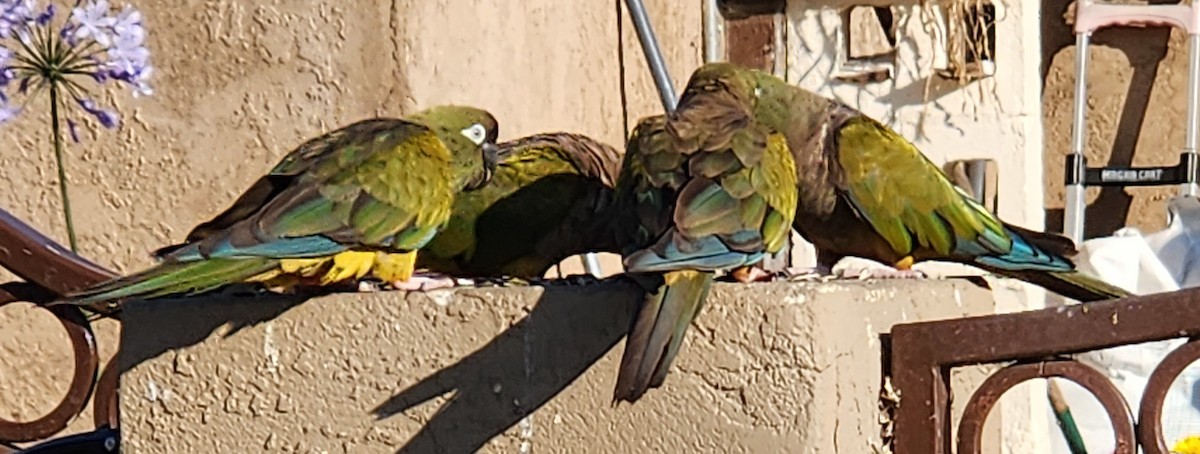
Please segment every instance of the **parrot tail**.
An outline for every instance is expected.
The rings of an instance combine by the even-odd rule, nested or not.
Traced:
[[[703,305],[714,278],[713,272],[681,270],[668,272],[661,275],[662,283],[655,291],[647,293],[628,337],[614,392],[614,403],[621,401],[635,402],[649,389],[661,386],[684,337],[685,332]]]
[[[51,304],[67,304],[85,306],[93,306],[101,303],[129,299],[145,299],[177,294],[195,294],[215,289],[228,284],[241,282],[274,269],[278,266],[278,260],[267,258],[240,258],[238,259],[213,259],[197,261],[163,263],[133,275],[117,278],[87,289],[68,295],[64,299]]]
[[[1077,270],[1065,271],[1039,271],[1029,270],[1015,271],[999,269],[993,269],[998,274],[1014,278],[1040,286],[1063,296],[1085,302],[1089,302],[1134,296],[1134,294],[1086,273]]]
[[[1065,257],[1074,255],[1078,252],[1073,241],[1066,237],[1051,233],[1034,231],[1009,224],[1004,225],[1013,240],[1013,252],[1007,255],[996,257],[980,257],[975,260],[985,265],[995,273],[1029,282],[1066,297],[1086,302],[1128,297],[1133,294],[1087,273],[1074,269],[1074,265]]]

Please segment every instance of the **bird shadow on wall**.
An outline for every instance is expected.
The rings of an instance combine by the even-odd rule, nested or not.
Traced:
[[[1115,28],[1101,30],[1093,35],[1091,45],[1120,49],[1127,57],[1133,71],[1107,163],[1090,161],[1089,166],[1127,167],[1132,165],[1135,149],[1141,135],[1149,103],[1160,66],[1167,54],[1171,30],[1166,28],[1146,29]],[[1121,187],[1104,187],[1097,198],[1085,208],[1085,238],[1104,236],[1125,226],[1133,197]],[[1051,0],[1042,2],[1042,34],[1043,38],[1042,63],[1043,89],[1056,55],[1075,45],[1072,25],[1056,18],[1067,16],[1072,0]],[[1046,230],[1051,231],[1062,231],[1065,208],[1052,208],[1045,211]],[[1066,137],[1070,137],[1070,106],[1059,111],[1066,113],[1056,124],[1069,128]],[[1069,143],[1062,143],[1063,150],[1053,150],[1045,155],[1062,160],[1062,154],[1069,152]],[[1093,64],[1089,69],[1091,79],[1106,77],[1105,71],[1096,71]],[[1064,70],[1072,72],[1076,70],[1072,61]],[[1155,0],[1151,4],[1175,3],[1169,1]],[[1063,178],[1060,173],[1047,178]],[[1089,141],[1095,140],[1094,133]]]
[[[971,88],[963,87],[958,81],[946,79],[937,75],[930,75],[911,82],[903,86],[898,86],[886,94],[879,97],[878,101],[890,106],[888,122],[899,128],[904,127],[896,124],[895,116],[901,109],[918,107],[925,109],[918,117],[917,123],[911,127],[912,138],[928,138],[925,133],[927,124],[930,120],[941,121],[943,126],[962,132],[962,128],[954,124],[955,115],[950,114],[942,104],[943,98],[952,93]]]
[[[532,311],[524,318],[478,350],[393,396],[372,410],[378,419],[392,417],[450,392],[451,396],[407,443],[396,452],[403,453],[448,452],[475,452],[555,397],[616,345],[628,330],[640,294],[636,286],[627,281],[610,279],[602,283],[583,286],[548,285]]]
[[[269,293],[250,296],[228,291],[212,296],[202,296],[126,303],[132,305],[147,305],[136,309],[136,318],[147,323],[140,323],[137,332],[141,339],[136,342],[122,342],[119,358],[120,370],[124,372],[165,353],[201,343],[219,329],[229,326],[223,337],[229,337],[244,329],[272,320],[316,295],[282,295]],[[214,311],[211,304],[204,304],[201,300],[219,299],[222,309]]]

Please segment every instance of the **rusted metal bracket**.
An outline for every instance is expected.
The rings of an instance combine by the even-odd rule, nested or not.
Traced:
[[[113,278],[116,274],[71,252],[0,208],[0,265],[25,281],[0,284],[0,306],[21,302],[35,304],[53,313],[67,331],[75,356],[74,372],[66,395],[60,403],[46,415],[30,422],[15,422],[0,418],[0,454],[8,452],[15,443],[44,442],[27,448],[25,452],[54,451],[68,447],[88,446],[102,448],[100,452],[117,450],[118,444],[117,386],[118,372],[114,359],[108,363],[97,381],[100,361],[92,328],[84,313],[78,308],[63,306],[46,307],[42,305],[72,291]],[[56,439],[48,442],[44,441],[65,429],[93,397],[95,432]]]
[[[1081,362],[1059,359],[1064,355],[1139,343],[1200,336],[1200,287],[1167,293],[1018,313],[896,325],[891,332],[890,353],[892,381],[902,397],[895,416],[895,454],[967,454],[980,452],[981,427],[990,411],[1003,392],[1028,379],[1055,377],[1070,379],[1092,392],[1106,410],[1114,426],[1117,453],[1134,453],[1139,445],[1146,454],[1169,454],[1162,436],[1162,406],[1173,380],[1193,361],[1200,358],[1200,341],[1192,340],[1169,354],[1154,370],[1142,398],[1136,426],[1127,402],[1105,376]],[[951,451],[950,370],[955,367],[979,364],[1016,362],[994,373],[972,395],[958,427],[958,450]]]

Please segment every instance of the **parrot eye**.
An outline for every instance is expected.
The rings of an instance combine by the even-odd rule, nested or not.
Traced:
[[[468,138],[470,140],[476,145],[482,144],[486,138],[486,128],[482,125],[477,123],[461,130],[461,134]]]

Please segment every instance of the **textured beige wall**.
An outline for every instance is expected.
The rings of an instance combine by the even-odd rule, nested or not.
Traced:
[[[191,227],[224,207],[292,147],[323,131],[373,115],[399,115],[439,102],[468,103],[490,109],[500,118],[502,138],[556,129],[580,132],[619,145],[624,134],[625,103],[631,122],[660,108],[627,17],[618,20],[617,2],[396,0],[391,2],[285,1],[270,2],[140,0],[155,65],[154,97],[135,99],[122,92],[107,93],[125,116],[119,131],[85,132],[83,144],[68,143],[68,166],[81,254],[124,273],[150,264],[149,250],[180,239]],[[57,402],[67,379],[70,353],[55,321],[27,307],[11,306],[0,310],[0,387],[20,386],[21,392],[0,392],[0,405],[6,417],[21,420],[45,413]],[[0,206],[55,238],[65,239],[44,107],[35,102],[19,120],[0,127],[0,178],[9,188],[0,192]],[[678,86],[700,60],[698,4],[647,1]],[[115,349],[116,324],[98,325],[102,356],[107,359]],[[71,427],[81,429],[90,425],[90,418]],[[0,269],[0,282],[11,279]]]
[[[148,250],[179,239],[193,225],[220,209],[290,148],[316,133],[372,115],[399,115],[433,103],[464,102],[491,109],[500,117],[503,138],[557,128],[582,132],[618,145],[627,125],[660,109],[629,20],[615,2],[477,2],[397,0],[390,2],[314,2],[293,0],[260,4],[232,1],[144,1],[136,3],[145,12],[156,69],[154,97],[134,99],[120,92],[110,94],[126,118],[121,130],[84,134],[84,144],[68,144],[68,162],[82,254],[123,272],[149,265]],[[814,388],[792,388],[784,375],[811,366],[799,357],[777,361],[756,350],[739,357],[739,374],[706,364],[703,355],[682,358],[669,388],[636,407],[606,408],[616,362],[614,350],[526,425],[506,426],[497,444],[518,447],[527,429],[590,446],[636,446],[641,442],[715,450],[731,441],[751,452],[770,451],[790,442],[823,447],[835,439],[853,452],[863,452],[861,433],[870,433],[874,395],[850,402],[860,406],[857,423],[802,433],[776,419],[798,422],[800,409],[772,407],[771,395],[821,400],[848,376],[812,376]],[[70,362],[64,336],[53,319],[26,306],[0,308],[0,405],[5,417],[24,420],[49,410],[61,396]],[[434,356],[394,356],[413,379],[424,377],[485,344],[526,313],[551,314],[594,329],[594,320],[578,321],[560,309],[539,310],[530,301],[439,306],[412,295],[394,319],[436,325],[413,345],[435,345]],[[64,238],[44,109],[35,103],[21,119],[0,129],[0,178],[12,189],[0,192],[0,206],[53,236]],[[778,341],[792,344],[798,339],[838,339],[838,329],[858,344],[836,345],[815,358],[848,347],[855,362],[872,352],[861,312],[809,312],[811,305],[761,307],[727,294],[727,301],[709,307],[688,351],[762,344],[759,320],[734,317],[743,306],[814,317],[818,331],[789,333]],[[690,2],[647,1],[677,87],[700,60],[700,8]],[[382,421],[378,435],[356,407],[347,422],[364,433],[318,425],[303,426],[326,446],[348,443],[404,444],[434,413],[431,403]],[[663,413],[674,404],[714,419],[674,427],[661,443],[653,430],[629,439],[624,435],[683,413]],[[299,398],[265,406],[243,394],[219,404],[251,416],[261,407],[298,416]],[[905,316],[920,318],[912,304],[874,308],[871,324],[878,331]],[[488,405],[489,414],[443,419],[492,429],[507,417]],[[104,323],[97,328],[103,358],[111,357],[117,341],[116,324]],[[207,427],[193,409],[163,402],[159,415],[182,412],[198,418],[180,423],[178,430]],[[890,289],[849,289],[851,302],[888,297]],[[384,296],[344,297],[377,309],[396,310]],[[315,371],[346,387],[348,379],[334,374],[334,365],[312,361]],[[428,426],[441,442],[456,442],[454,426]],[[967,310],[930,307],[927,317],[954,317]],[[317,403],[329,393],[302,389],[296,395]],[[470,402],[488,401],[492,387],[475,388]],[[930,290],[911,290],[927,301],[943,292],[936,283]],[[990,304],[970,302],[969,313],[990,313]],[[717,391],[725,381],[746,380],[738,390]],[[350,341],[344,353],[377,354]],[[574,350],[548,359],[579,363]],[[804,290],[815,299],[840,286]],[[523,346],[501,337],[494,341],[506,350]],[[79,431],[90,426],[89,412],[71,427]],[[287,312],[318,310],[323,299]],[[561,383],[563,377],[535,368],[550,377],[537,380]],[[878,371],[867,369],[859,379],[877,380]],[[625,324],[625,312],[602,315]],[[669,398],[685,385],[697,386],[681,396]],[[138,388],[133,395],[145,398],[149,388]],[[353,387],[332,390],[353,396]],[[561,445],[537,438],[548,449]],[[141,430],[150,438],[165,433]]]
[[[179,239],[189,228],[225,205],[292,146],[322,130],[375,113],[399,115],[404,87],[391,53],[395,43],[376,39],[378,31],[389,30],[390,8],[385,4],[362,9],[307,2],[254,6],[234,1],[207,2],[141,1],[155,70],[153,97],[133,99],[124,92],[109,93],[124,116],[122,129],[83,134],[83,144],[67,143],[69,178],[81,253],[105,266],[124,271],[150,264],[149,250]],[[6,353],[0,364],[0,376],[6,386],[28,386],[29,392],[3,392],[0,405],[14,419],[28,419],[47,412],[61,397],[69,372],[69,348],[55,320],[26,307],[0,308],[0,351]],[[32,102],[24,116],[0,129],[0,177],[10,188],[0,192],[0,206],[65,244],[46,109]],[[101,323],[97,328],[103,358],[112,356],[118,331],[115,323]],[[91,413],[72,427],[88,428]],[[50,351],[44,360],[24,352]]]
[[[898,322],[992,313],[994,304],[988,291],[961,280],[848,282],[821,284],[718,284],[692,329],[664,387],[650,392],[634,405],[609,405],[626,328],[638,297],[631,287],[615,284],[600,286],[437,291],[426,294],[394,292],[327,296],[307,301],[209,298],[141,303],[129,307],[121,360],[123,447],[134,452],[470,452],[730,452],[869,453],[881,443],[878,407],[881,371],[879,335]],[[981,380],[981,369],[968,369],[955,374],[955,395],[962,395]],[[995,444],[1000,437],[993,431],[985,438]]]
[[[1094,35],[1090,46],[1087,155],[1091,166],[1112,165],[1160,166],[1176,164],[1184,141],[1186,106],[1187,56],[1186,35],[1178,31],[1130,28],[1102,30]],[[1046,135],[1045,172],[1047,223],[1052,229],[1061,229],[1064,204],[1063,159],[1070,149],[1076,50],[1072,30],[1064,18],[1074,16],[1068,0],[1042,1],[1044,90],[1042,100]],[[1126,225],[1138,226],[1148,233],[1165,227],[1166,200],[1178,190],[1174,187],[1159,188],[1093,189],[1088,190],[1088,208],[1085,228],[1087,237],[1105,236]]]

